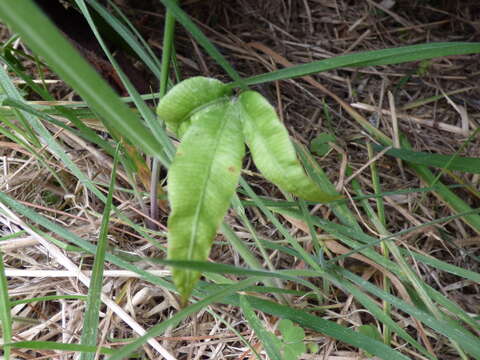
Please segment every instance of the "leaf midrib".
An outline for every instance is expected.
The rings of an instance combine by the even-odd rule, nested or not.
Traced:
[[[225,104],[225,111],[223,116],[221,120],[222,124],[215,137],[216,138],[214,150],[210,153],[208,170],[203,182],[200,196],[200,200],[197,205],[195,211],[193,222],[193,230],[191,234],[189,242],[189,246],[187,255],[187,259],[191,259],[193,251],[196,246],[196,242],[195,240],[200,220],[200,214],[204,206],[203,205],[205,197],[207,184],[209,183],[212,171],[212,168],[216,155],[223,132],[225,130],[228,120],[226,118],[226,114],[228,110],[228,105]],[[188,279],[190,282],[191,273],[192,272],[188,272]]]

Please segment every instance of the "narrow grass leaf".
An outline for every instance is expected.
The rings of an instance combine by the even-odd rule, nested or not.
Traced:
[[[152,50],[148,47],[148,43],[144,40],[138,32],[133,33],[133,26],[129,30],[127,26],[105,9],[106,8],[94,0],[87,0],[88,2],[95,10],[112,28],[118,36],[122,38],[149,69],[159,80],[160,78],[160,63],[154,54]],[[114,4],[110,4],[122,18],[122,21],[127,22],[128,20],[121,12],[119,8]]]
[[[263,345],[268,355],[271,360],[283,360],[280,354],[280,350],[281,342],[274,334],[265,329],[260,321],[255,314],[253,309],[249,302],[247,297],[240,295],[240,307],[246,319]]]
[[[88,296],[82,330],[81,343],[88,346],[95,346],[97,339],[99,320],[99,313],[100,309],[104,267],[105,255],[108,242],[108,233],[110,217],[112,206],[113,193],[115,188],[116,172],[119,156],[119,147],[117,147],[116,153],[114,159],[113,167],[108,195],[105,204],[100,231],[97,248],[96,249],[95,258],[92,270],[92,274],[89,286]],[[92,360],[96,356],[91,353],[82,353],[80,360]]]
[[[480,174],[480,158],[476,157],[465,157],[454,155],[445,155],[414,151],[413,150],[392,148],[385,153],[388,155],[418,165],[429,166],[444,169],[454,170],[469,173]],[[382,146],[373,146],[377,150],[382,150]]]
[[[85,240],[61,226],[52,222],[45,217],[31,209],[11,198],[3,192],[0,192],[0,201],[11,209],[39,225],[70,242],[91,254],[96,254],[96,246]],[[119,257],[110,253],[106,253],[106,260],[124,269],[132,271],[138,274],[145,280],[170,290],[175,290],[172,284],[157,276],[153,275],[146,271],[140,268],[135,266]]]
[[[409,314],[449,339],[458,343],[461,349],[469,353],[476,358],[480,358],[480,339],[469,332],[466,328],[451,320],[436,319],[431,313],[423,311],[419,308],[409,304],[398,298],[378,288],[362,278],[340,267],[336,267],[338,272],[355,283],[360,287],[388,302],[399,309]]]
[[[90,27],[102,49],[115,70],[132,99],[137,109],[152,131],[151,133],[162,146],[161,149],[162,155],[157,158],[166,166],[169,166],[170,160],[174,154],[174,148],[170,140],[163,129],[159,124],[152,110],[145,103],[138,92],[117,62],[115,58],[106,45],[93,20],[90,14],[90,12],[84,0],[75,0],[77,5],[90,26]],[[125,134],[121,134],[127,138],[128,138]]]
[[[325,172],[317,163],[317,162],[305,147],[297,143],[293,143],[301,161],[307,172],[312,178],[317,183],[326,191],[330,193],[335,193],[336,191],[335,187]],[[341,201],[335,201],[330,204],[329,205],[334,213],[343,224],[352,228],[358,231],[362,231],[354,214],[350,209],[345,201],[339,200]]]
[[[313,62],[271,72],[243,79],[244,84],[251,85],[301,77],[312,74],[344,67],[360,67],[397,64],[406,62],[423,60],[428,59],[445,56],[478,53],[480,52],[480,43],[454,42],[439,42],[424,44],[407,46],[398,48],[377,50],[350,54]],[[238,86],[239,84],[235,82],[229,86]]]
[[[309,328],[325,335],[339,340],[343,342],[364,350],[385,360],[407,360],[409,358],[399,352],[392,349],[381,342],[330,321],[317,316],[309,312],[291,307],[282,305],[276,303],[251,296],[248,296],[248,300],[252,307],[256,309],[264,312],[284,319],[288,319],[296,323],[305,328]],[[230,297],[227,302],[239,305],[239,299]]]
[[[377,305],[373,300],[356,287],[335,274],[334,272],[309,270],[282,270],[278,271],[256,270],[246,269],[224,264],[211,263],[192,261],[168,261],[155,259],[155,263],[165,264],[170,266],[206,272],[212,272],[222,274],[232,274],[244,276],[253,276],[261,278],[267,277],[288,280],[305,286],[311,289],[315,292],[319,290],[309,282],[299,277],[322,277],[335,284],[340,288],[344,289],[351,294],[373,315],[380,321],[388,325],[397,332],[397,334],[430,359],[434,359],[423,346],[422,346],[386,314]]]
[[[82,172],[71,158],[62,147],[39,120],[37,119],[28,112],[22,110],[22,113],[32,127],[38,134],[42,140],[42,143],[46,144],[49,148],[62,162],[75,176],[78,179],[91,191],[102,200],[106,199],[102,192],[97,189],[92,183],[90,179]],[[3,67],[0,67],[0,80],[9,97],[12,97],[15,101],[24,102],[24,100],[19,92],[14,85]],[[2,4],[0,1],[0,9]]]
[[[436,186],[436,193],[448,204],[454,209],[456,213],[464,213],[463,220],[470,225],[473,230],[480,234],[480,216],[474,212],[476,211],[470,207],[469,204],[462,199],[437,179],[437,178],[426,166],[411,163],[407,163],[428,186]]]
[[[402,254],[405,256],[411,256],[416,260],[433,267],[442,271],[448,272],[472,281],[476,283],[480,284],[480,274],[477,272],[465,269],[445,262],[430,256],[423,255],[414,251],[408,251],[405,249],[401,249]]]
[[[176,18],[178,22],[182,24],[205,50],[226,72],[234,81],[242,86],[243,82],[240,76],[232,66],[208,38],[190,18],[177,4],[175,0],[160,0]]]
[[[101,138],[97,133],[86,126],[74,116],[70,116],[69,120],[77,119],[74,123],[80,129],[77,130],[54,118],[47,113],[33,107],[22,101],[21,101],[8,97],[1,104],[5,106],[10,106],[26,112],[32,115],[56,125],[97,145],[111,155],[114,155],[115,150],[108,141]]]
[[[0,322],[2,326],[2,339],[4,344],[12,342],[12,328],[11,307],[10,300],[8,292],[8,285],[7,280],[5,274],[3,254],[0,250]],[[3,346],[4,351],[3,356],[5,360],[9,360],[10,358],[11,347],[7,345]]]
[[[117,128],[121,134],[140,147],[149,154],[162,158],[163,154],[161,145],[145,127],[138,117],[124,104],[100,76],[79,54],[67,40],[59,32],[43,13],[35,6],[31,0],[19,0],[15,1],[0,1],[0,18],[8,24],[21,35],[24,41],[40,56],[44,57],[49,65],[88,102],[92,109],[102,116],[103,120],[109,123],[110,127]]]

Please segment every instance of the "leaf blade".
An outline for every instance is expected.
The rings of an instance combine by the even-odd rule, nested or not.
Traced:
[[[192,112],[202,106],[223,96],[226,89],[225,85],[221,81],[211,78],[198,76],[187,79],[173,87],[160,101],[157,108],[157,114],[166,124],[170,130],[176,133],[181,123],[186,120]]]
[[[456,42],[440,42],[436,43],[432,43],[413,45],[389,49],[376,50],[343,55],[298,65],[250,77],[246,79],[242,79],[244,84],[251,85],[295,78],[344,67],[362,67],[395,64],[435,58],[445,56],[476,53],[480,52],[480,43]],[[231,87],[240,86],[237,81],[228,85]]]
[[[387,151],[386,155],[401,159],[410,163],[437,168],[446,169],[470,173],[480,174],[480,159],[475,157],[471,157],[457,156],[456,154],[448,155],[415,151],[403,148],[392,148]],[[374,149],[382,151],[384,147],[375,145]]]
[[[281,341],[272,333],[265,329],[265,328],[261,322],[257,317],[254,312],[253,308],[249,302],[247,297],[241,294],[240,299],[240,306],[244,315],[248,322],[255,332],[257,336],[261,341],[270,359],[275,360],[282,360],[279,349],[281,345]]]
[[[340,196],[325,192],[307,176],[297,158],[294,147],[289,138],[287,131],[278,118],[275,110],[261,94],[252,91],[248,91],[241,94],[238,103],[238,110],[241,115],[245,139],[251,153],[256,166],[267,179],[278,186],[281,190],[287,191],[301,198],[312,201],[325,202],[337,200]]]
[[[213,239],[228,208],[238,182],[243,157],[245,149],[240,124],[229,102],[214,104],[192,116],[192,124],[186,133],[169,172],[168,179],[168,189],[171,208],[171,214],[168,221],[169,234],[168,259],[173,260],[196,260],[203,261],[207,260]],[[173,269],[173,276],[174,282],[180,292],[183,301],[187,300],[194,286],[201,274],[197,271],[178,269]]]

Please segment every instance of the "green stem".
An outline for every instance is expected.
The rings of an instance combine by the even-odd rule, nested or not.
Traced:
[[[172,55],[175,27],[175,19],[170,10],[166,10],[166,15],[164,29],[163,48],[160,78],[160,85],[159,96],[161,100],[166,93],[169,77],[170,60]],[[157,159],[153,159],[151,178],[150,201],[150,215],[153,220],[157,220],[159,216],[158,211],[158,197],[157,197],[160,172],[160,164]],[[150,224],[151,229],[157,230],[157,226],[154,224]]]

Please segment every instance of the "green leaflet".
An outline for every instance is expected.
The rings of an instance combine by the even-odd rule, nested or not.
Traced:
[[[326,202],[337,200],[340,196],[322,191],[306,174],[296,156],[295,150],[286,130],[279,120],[274,109],[261,94],[251,91],[243,92],[238,98],[225,96],[227,91],[226,86],[218,80],[202,77],[194,77],[177,84],[162,98],[157,108],[158,115],[182,140],[168,174],[168,190],[171,212],[168,222],[168,259],[173,260],[206,261],[219,226],[226,212],[238,182],[245,149],[244,142],[248,144],[256,165],[266,178],[284,190],[311,201]],[[201,274],[197,271],[179,268],[173,268],[173,280],[185,304]]]
[[[177,133],[181,123],[186,121],[191,116],[192,112],[196,110],[200,107],[224,96],[227,90],[225,84],[218,80],[212,78],[202,77],[193,77],[183,81],[172,88],[161,100],[157,108],[157,113],[161,120],[165,122],[167,126],[172,132]]]
[[[261,94],[250,90],[239,95],[238,108],[243,124],[243,130],[246,142],[249,148],[256,166],[267,179],[283,190],[310,201],[327,202],[339,199],[340,195],[325,193],[306,175],[296,155],[294,147],[289,138],[287,130],[280,121],[275,110]]]
[[[168,258],[172,260],[194,260],[205,261],[208,257],[215,234],[228,208],[230,200],[235,191],[238,181],[245,149],[242,132],[238,116],[229,102],[225,101],[211,105],[195,113],[191,119],[191,125],[186,132],[168,174],[168,192],[171,208],[171,212],[168,222],[169,233],[168,242]],[[183,303],[187,301],[194,286],[200,276],[200,272],[173,268],[173,275],[174,282],[180,292]]]

